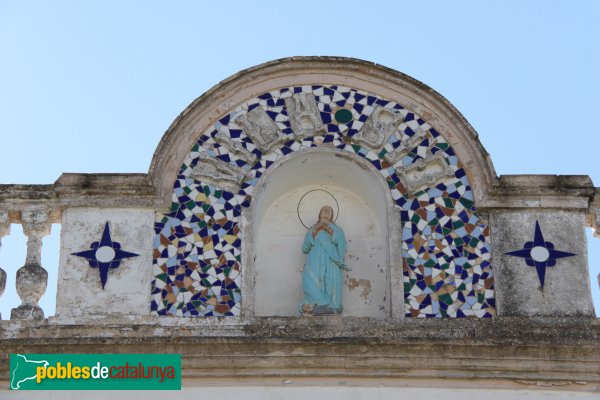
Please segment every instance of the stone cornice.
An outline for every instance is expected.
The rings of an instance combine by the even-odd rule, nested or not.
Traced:
[[[580,318],[497,318],[490,320],[407,320],[403,322],[344,317],[284,318],[205,318],[145,317],[104,318],[73,325],[52,318],[41,324],[0,321],[0,381],[8,379],[8,354],[16,352],[42,353],[53,352],[87,353],[110,352],[142,353],[150,349],[161,352],[183,353],[183,375],[186,379],[257,377],[311,377],[322,378],[336,376],[371,378],[499,379],[508,381],[579,382],[596,386],[600,383],[600,322],[594,319]]]
[[[110,207],[125,208],[157,208],[159,203],[155,195],[155,190],[146,174],[72,174],[68,173],[63,175],[53,184],[36,185],[6,184],[0,185],[0,211],[8,211],[10,223],[21,223],[21,212],[28,210],[48,211],[52,223],[59,223],[62,210],[71,207],[95,207],[106,208]]]
[[[588,175],[502,175],[491,188],[484,200],[476,205],[478,210],[501,209],[563,209],[587,211],[595,189],[591,180]]]

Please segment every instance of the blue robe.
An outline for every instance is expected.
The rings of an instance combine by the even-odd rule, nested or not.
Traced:
[[[314,227],[307,231],[302,249],[303,253],[308,255],[303,272],[303,283],[304,299],[300,306],[300,310],[306,304],[330,307],[337,313],[342,313],[343,269],[347,269],[344,260],[346,249],[346,243],[344,231],[333,223],[328,223],[333,233],[332,237],[324,230],[320,230],[313,239]]]

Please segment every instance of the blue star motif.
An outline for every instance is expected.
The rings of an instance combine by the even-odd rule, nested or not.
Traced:
[[[106,222],[101,240],[98,242],[94,242],[90,245],[91,250],[87,250],[74,253],[72,255],[82,257],[87,259],[90,267],[99,269],[100,277],[103,291],[106,283],[109,269],[115,269],[119,267],[120,263],[123,259],[138,256],[138,254],[133,253],[122,250],[120,243],[112,241],[109,228],[109,223]]]
[[[577,254],[555,250],[554,248],[554,244],[550,242],[545,241],[540,228],[538,221],[536,221],[535,233],[533,242],[526,242],[523,249],[505,253],[507,255],[525,258],[526,264],[529,266],[535,266],[542,289],[542,291],[544,287],[546,268],[556,266],[556,259],[574,256]]]

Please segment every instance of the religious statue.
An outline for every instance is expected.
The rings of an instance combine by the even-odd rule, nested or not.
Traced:
[[[320,210],[317,223],[307,231],[302,249],[303,253],[308,255],[303,272],[303,283],[304,299],[300,305],[301,311],[304,315],[318,315],[341,314],[343,309],[342,302],[343,270],[349,270],[344,261],[346,249],[346,242],[343,230],[333,222],[334,213],[332,207],[325,205]]]

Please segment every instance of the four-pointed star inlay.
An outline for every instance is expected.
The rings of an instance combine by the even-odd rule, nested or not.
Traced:
[[[536,221],[534,240],[531,242],[526,242],[523,249],[505,253],[507,255],[525,258],[526,264],[529,266],[535,266],[542,289],[544,288],[546,268],[555,266],[557,259],[574,256],[577,254],[556,250],[554,248],[554,244],[544,240],[538,221]]]
[[[114,269],[119,267],[120,263],[123,259],[138,256],[138,254],[133,253],[122,250],[120,243],[112,241],[110,234],[109,223],[106,222],[101,240],[98,242],[94,242],[90,245],[91,250],[87,250],[74,253],[72,255],[82,257],[87,259],[90,267],[99,269],[101,283],[104,290],[107,279],[109,269]]]

